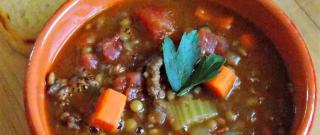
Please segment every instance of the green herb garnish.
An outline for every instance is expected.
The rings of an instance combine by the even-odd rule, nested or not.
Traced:
[[[172,40],[168,37],[165,38],[163,44],[163,52],[165,68],[170,84],[174,92],[178,92],[181,88],[187,82],[191,75],[192,74],[194,65],[195,65],[200,57],[200,50],[197,46],[199,42],[199,38],[197,34],[197,31],[194,30],[189,33],[184,33],[181,40],[181,41],[177,51]]]
[[[225,63],[225,59],[220,56],[213,54],[209,56],[200,59],[200,48],[198,48],[199,41],[199,37],[196,30],[183,34],[180,44],[177,50],[172,40],[168,37],[165,38],[162,46],[163,50],[164,63],[167,76],[170,84],[174,92],[178,93],[178,96],[182,96],[186,94],[192,90],[192,88],[199,84],[209,80],[219,73],[220,67]]]
[[[192,88],[204,82],[208,81],[215,76],[220,72],[220,67],[225,63],[225,59],[224,58],[220,56],[215,54],[212,54],[206,58],[202,59],[198,65],[196,67],[192,75],[188,81],[179,92],[178,95],[179,96],[185,95],[186,94],[192,90]]]

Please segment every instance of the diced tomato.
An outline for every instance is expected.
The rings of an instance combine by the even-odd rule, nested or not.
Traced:
[[[250,51],[254,50],[255,46],[256,48],[257,41],[254,35],[255,34],[249,33],[245,33],[241,35],[239,40],[241,45],[245,48],[243,49],[246,49],[246,51]]]
[[[210,29],[208,28],[201,28],[198,33],[200,39],[199,44],[199,46],[205,54],[209,54],[216,53],[220,55],[225,55],[229,47],[228,43],[225,40],[225,39],[212,33]]]
[[[175,30],[174,21],[173,23],[172,17],[173,19],[171,12],[168,11],[162,8],[153,6],[149,6],[139,10],[136,12],[136,16],[138,19],[151,35],[154,39],[159,40],[163,39],[166,35],[171,35]]]
[[[142,76],[140,72],[133,72],[129,73],[125,76],[127,76],[128,84],[127,83],[128,87],[140,87],[142,83]]]
[[[116,78],[113,83],[114,89],[122,93],[126,89],[127,85],[127,83],[126,76],[120,76]]]
[[[85,68],[91,70],[93,70],[97,68],[98,62],[98,58],[93,54],[87,53],[89,54],[86,54],[82,55],[81,60],[81,65]]]
[[[198,33],[200,39],[199,44],[199,46],[205,54],[211,54],[215,52],[215,49],[218,43],[218,40],[216,35],[211,32],[209,28],[201,28]]]
[[[131,101],[133,99],[135,99],[142,96],[142,92],[141,88],[142,84],[142,74],[139,72],[130,72],[123,76],[120,76],[115,79],[113,85],[114,85],[114,89],[121,92],[124,92],[128,99],[128,101]]]
[[[107,39],[100,44],[99,46],[101,47],[102,51],[102,55],[105,61],[105,62],[109,63],[113,63],[115,61],[120,57],[122,49],[123,49],[123,44],[121,40],[120,40],[118,36],[115,37],[111,39]]]
[[[131,87],[127,89],[126,88],[125,94],[127,97],[127,101],[130,101],[137,98],[141,96],[141,89],[133,88],[135,87],[131,88]]]
[[[216,48],[215,52],[220,55],[225,56],[228,50],[229,46],[229,45],[226,40],[222,37],[218,36],[217,40],[218,38],[218,44]]]

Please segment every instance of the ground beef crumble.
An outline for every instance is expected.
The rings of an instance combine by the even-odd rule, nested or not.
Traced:
[[[163,64],[163,60],[160,55],[155,57],[151,57],[153,58],[147,63],[147,67],[145,72],[144,73],[144,77],[146,78],[147,82],[147,88],[148,94],[156,99],[164,99],[165,97],[165,91],[162,87],[161,84],[160,80],[161,82],[160,70]]]

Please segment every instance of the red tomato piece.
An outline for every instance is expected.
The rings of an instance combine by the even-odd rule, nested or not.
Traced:
[[[218,44],[215,51],[216,53],[223,56],[226,55],[227,51],[228,51],[229,45],[226,40],[222,37],[218,36],[217,38],[218,40]]]
[[[132,73],[127,73],[126,77],[127,75],[128,85],[127,83],[128,87],[140,87],[142,84],[142,76],[140,72],[130,72]]]
[[[216,35],[211,32],[210,29],[206,28],[201,28],[198,33],[200,41],[199,42],[199,46],[205,54],[211,54],[215,52],[215,49],[218,44],[218,40]]]
[[[119,38],[117,35],[116,37],[115,37],[111,39],[107,39],[102,42],[99,46],[101,47],[102,51],[102,55],[105,61],[105,62],[109,63],[113,63],[114,62],[120,57],[122,49],[123,49],[123,43]]]
[[[93,54],[87,53],[89,54],[86,54],[82,55],[81,60],[81,65],[85,68],[91,70],[93,70],[97,68],[98,62],[98,58]]]
[[[205,54],[209,54],[216,53],[220,55],[225,55],[229,47],[228,43],[225,40],[225,39],[212,33],[210,29],[208,28],[201,28],[198,33],[200,41],[199,42],[199,46]]]
[[[141,97],[141,91],[142,93],[141,89],[133,88],[128,88],[127,90],[126,88],[125,95],[127,96],[127,100],[130,101],[134,99],[136,99],[140,97]]]
[[[132,101],[131,100],[142,96],[142,88],[141,90],[142,84],[142,74],[139,72],[130,72],[125,75],[117,77],[114,81],[113,83],[115,90],[116,90],[120,92],[124,92],[128,99],[128,101]]]
[[[154,39],[159,40],[163,39],[166,35],[171,35],[175,30],[174,21],[173,23],[172,17],[172,13],[162,8],[153,6],[149,6],[139,10],[136,12],[136,16],[138,19],[151,35]]]
[[[122,93],[126,89],[127,85],[127,83],[126,76],[120,76],[116,78],[113,83],[114,89]]]

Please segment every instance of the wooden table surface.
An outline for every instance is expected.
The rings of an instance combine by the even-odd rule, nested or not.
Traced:
[[[29,135],[28,127],[26,121],[24,113],[23,90],[25,71],[28,59],[28,55],[22,53],[16,49],[7,39],[3,38],[5,35],[0,32],[0,100],[0,135]],[[274,0],[290,17],[297,26],[299,30],[302,34],[305,40],[308,45],[309,50],[313,59],[317,74],[320,75],[320,0]],[[318,111],[315,123],[313,127],[312,135],[320,135],[320,111]],[[318,75],[318,80],[317,84],[319,85],[320,80]]]

